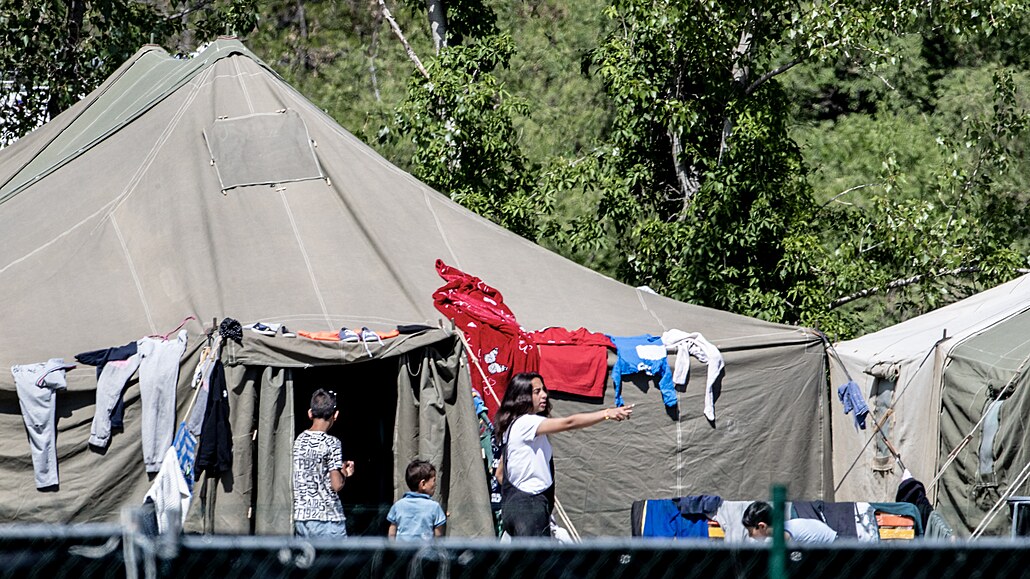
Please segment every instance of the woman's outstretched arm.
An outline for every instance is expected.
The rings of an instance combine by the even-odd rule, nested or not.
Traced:
[[[544,435],[588,427],[607,420],[623,421],[629,419],[632,413],[633,405],[620,407],[608,408],[593,412],[580,413],[560,418],[546,418],[537,428],[537,435]]]

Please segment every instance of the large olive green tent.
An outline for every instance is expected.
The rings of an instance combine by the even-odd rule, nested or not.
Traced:
[[[725,354],[726,366],[714,427],[702,415],[706,369],[695,362],[689,384],[679,392],[679,417],[668,414],[652,384],[626,382],[625,399],[638,405],[633,421],[554,436],[559,499],[581,535],[628,534],[631,501],[706,492],[736,499],[767,495],[770,483],[789,480],[793,496],[829,498],[829,445],[824,352],[815,333],[677,302],[629,287],[562,258],[473,214],[386,161],[334,122],[234,39],[222,39],[191,60],[175,59],[158,47],[144,47],[94,93],[0,154],[0,297],[0,360],[3,366],[39,362],[168,332],[189,315],[190,341],[180,374],[178,409],[185,413],[204,328],[214,318],[285,323],[292,330],[391,329],[398,324],[424,323],[437,328],[369,356],[361,346],[253,335],[225,352],[234,428],[235,462],[233,475],[199,485],[194,525],[218,532],[289,532],[289,445],[305,413],[303,395],[319,383],[334,385],[357,432],[344,442],[353,452],[372,445],[358,471],[380,487],[379,507],[403,490],[396,469],[416,453],[438,460],[453,534],[490,533],[486,487],[465,366],[457,366],[459,342],[432,304],[432,292],[443,284],[433,266],[438,258],[499,288],[525,328],[564,326],[617,335],[656,334],[671,328],[701,332]],[[65,522],[116,520],[120,506],[139,504],[148,485],[139,456],[139,389],[129,383],[126,429],[103,456],[86,449],[96,380],[91,367],[70,371],[68,392],[58,395],[58,448],[61,482],[58,492],[36,492],[12,377],[0,373],[0,428],[9,434],[0,454],[0,520]],[[612,403],[610,386],[603,400],[557,400],[554,412],[561,415]]]
[[[1017,495],[1030,494],[1030,487],[1024,483],[1012,488],[1030,461],[1027,439],[1028,394],[1026,389],[1030,364],[1030,276],[1024,276],[955,303],[863,337],[836,344],[837,357],[831,357],[831,376],[834,387],[854,379],[870,405],[869,430],[857,431],[850,419],[833,421],[834,475],[838,500],[893,500],[902,473],[902,464],[928,486],[929,496],[943,516],[960,532],[973,533],[1006,492]],[[994,534],[1008,532],[1008,506],[1002,501],[997,515],[983,529]],[[871,426],[881,422],[891,446]],[[835,416],[842,412],[841,403],[834,399]],[[891,447],[901,455],[901,465],[895,460]]]

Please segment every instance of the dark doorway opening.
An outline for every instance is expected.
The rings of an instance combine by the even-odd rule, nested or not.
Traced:
[[[381,359],[345,365],[294,369],[295,435],[310,427],[310,421],[307,415],[312,393],[319,388],[336,392],[339,417],[329,432],[342,441],[343,459],[355,461],[355,472],[340,494],[347,520],[348,534],[352,536],[386,535],[388,527],[386,516],[393,501],[393,441],[397,399],[397,361],[393,359]]]

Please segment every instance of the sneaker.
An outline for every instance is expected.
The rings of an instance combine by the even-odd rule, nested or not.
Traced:
[[[362,327],[360,336],[362,341],[369,356],[369,357],[373,357],[371,350],[368,344],[371,342],[377,342],[381,347],[383,344],[382,340],[378,334],[367,327]]]
[[[377,342],[382,346],[382,339],[378,334],[367,327],[362,327],[360,336],[362,341],[369,342]]]
[[[291,331],[283,324],[280,328],[282,337],[287,338],[296,338],[297,334]]]
[[[361,341],[361,337],[357,333],[350,329],[346,328],[342,328],[339,332],[339,336],[341,341],[348,342],[357,342]]]
[[[280,326],[279,324],[266,324],[258,322],[257,323],[249,324],[243,327],[260,334],[267,336],[275,336]]]

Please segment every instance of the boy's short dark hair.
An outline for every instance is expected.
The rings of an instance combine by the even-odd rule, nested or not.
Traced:
[[[416,459],[409,464],[406,469],[405,478],[407,485],[411,491],[417,491],[419,487],[419,483],[423,481],[428,480],[436,475],[436,469],[430,462]]]
[[[756,528],[759,523],[764,523],[768,526],[772,526],[772,508],[769,503],[762,501],[754,501],[745,510],[742,516],[742,525],[746,528]]]
[[[325,390],[320,388],[314,392],[311,399],[310,408],[313,418],[324,419],[328,420],[332,417],[336,410],[336,396],[334,392]]]

